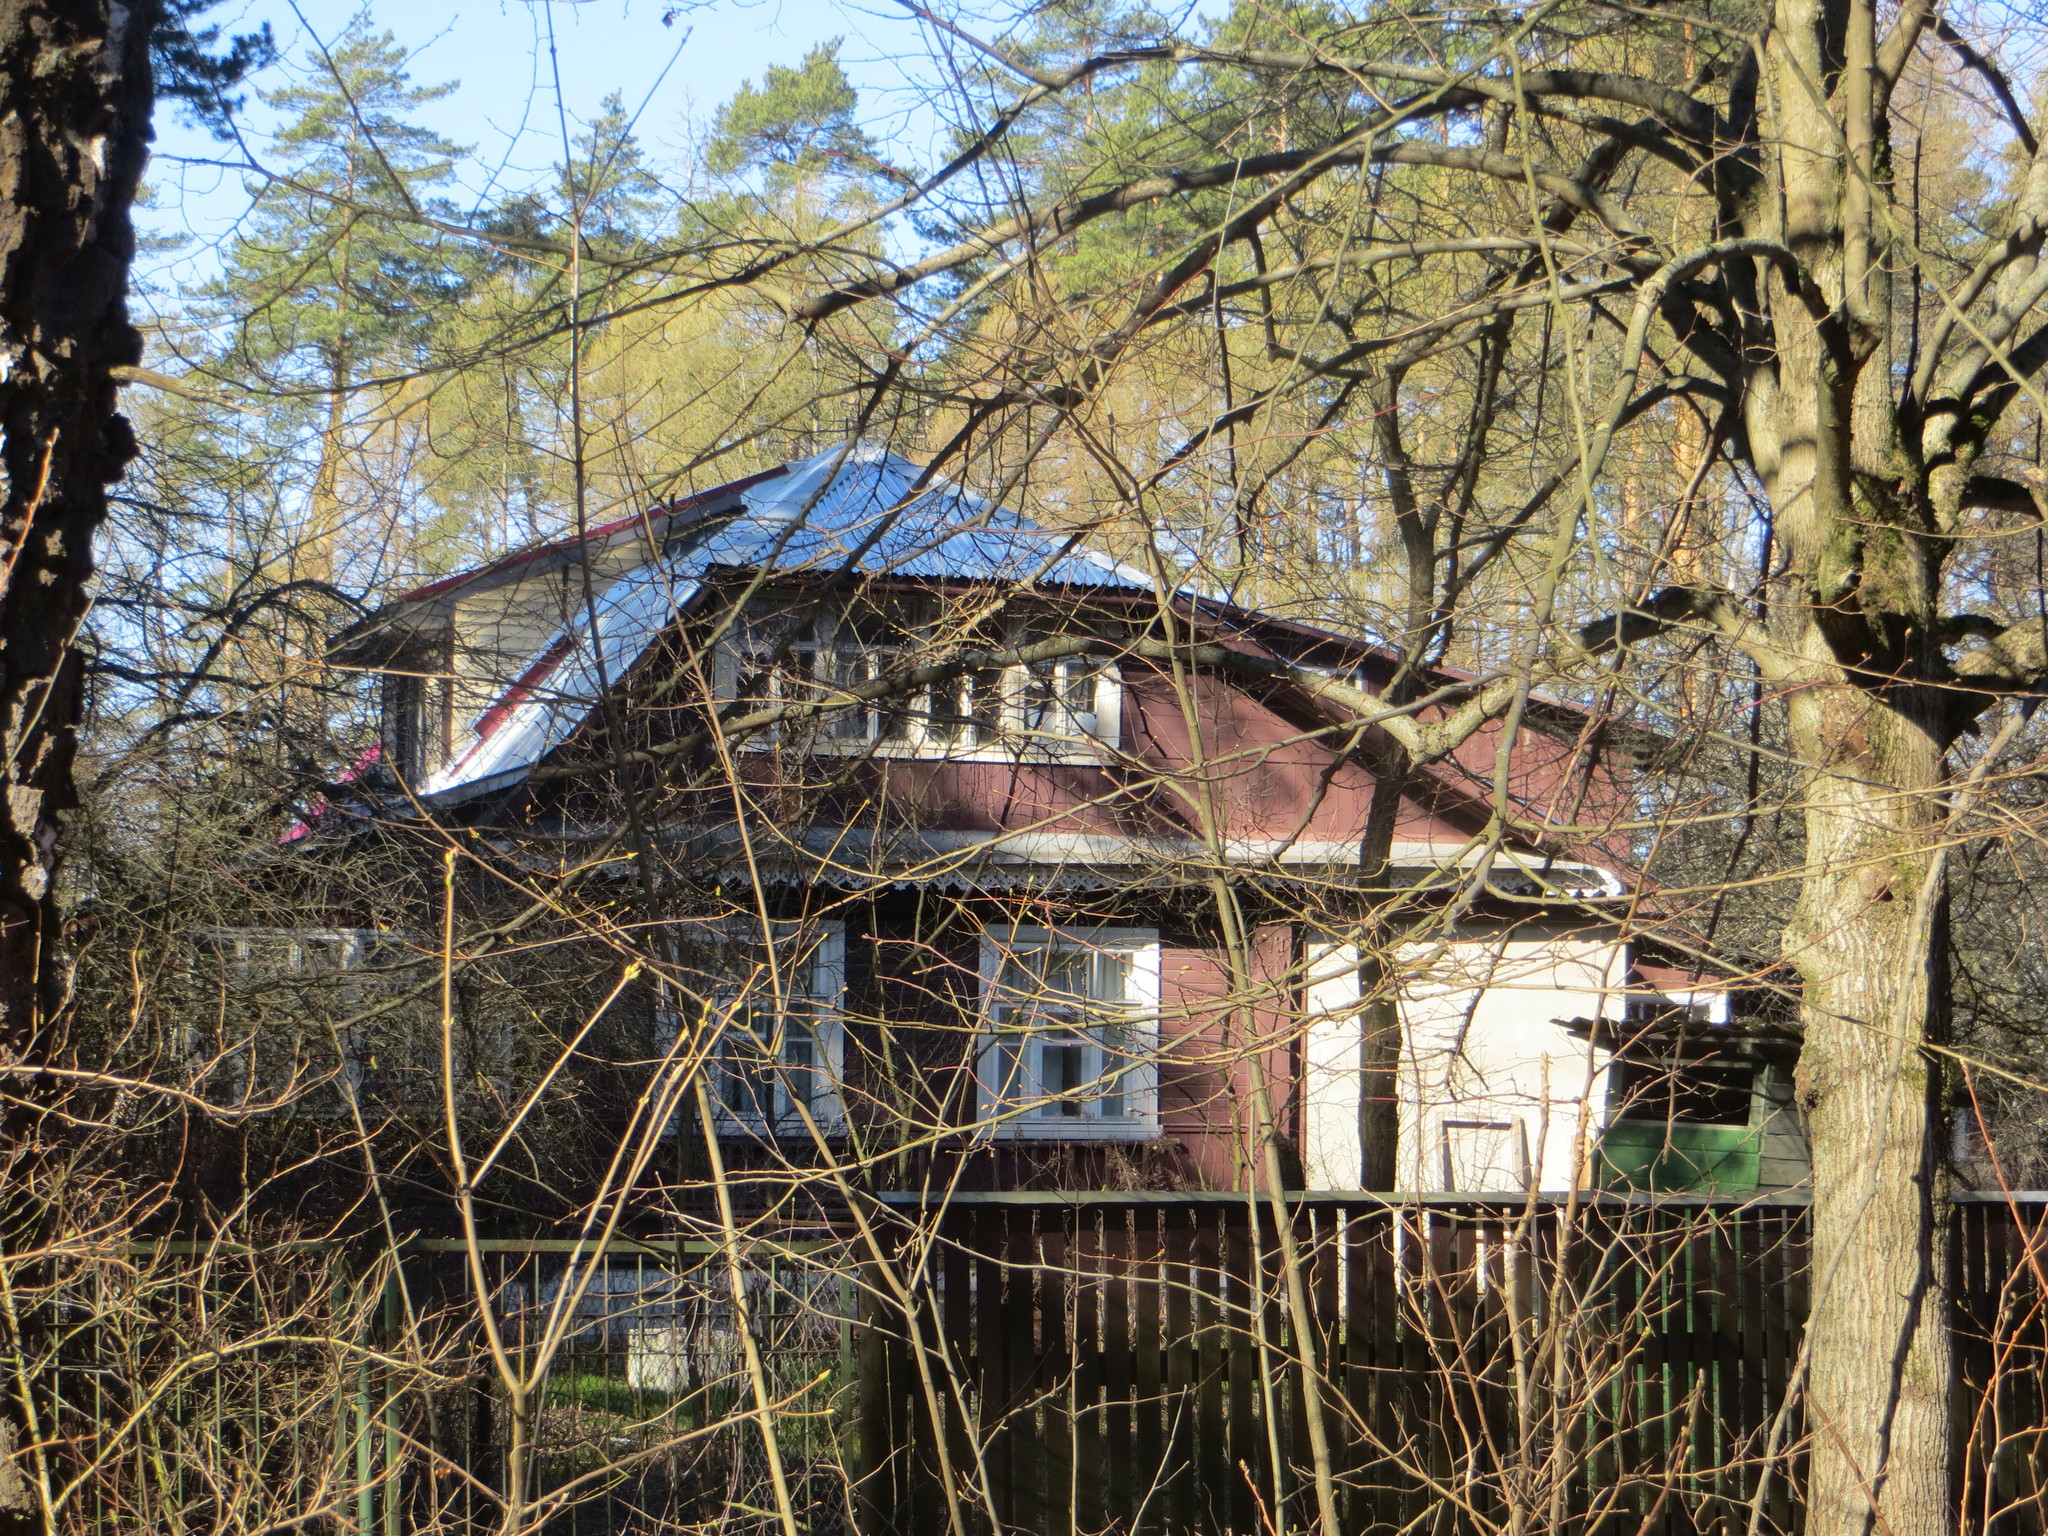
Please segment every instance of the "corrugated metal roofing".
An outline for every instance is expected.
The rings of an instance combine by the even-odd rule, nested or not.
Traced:
[[[601,682],[616,682],[700,592],[706,575],[722,567],[825,574],[849,569],[872,575],[1023,583],[1149,592],[1150,576],[939,479],[916,490],[922,470],[905,458],[856,442],[830,449],[746,489],[734,518],[674,539],[664,553],[612,581],[595,599],[595,643],[587,616],[559,632],[521,668],[518,682],[457,729],[472,740],[416,789],[444,803],[508,785],[571,735],[602,695]]]
[[[1081,545],[1075,536],[1045,529],[1009,509],[991,504],[941,479],[916,491],[920,468],[897,455],[857,444],[834,449],[792,467],[790,475],[752,488],[743,497],[748,515],[703,539],[704,566],[772,564],[776,569],[830,571],[853,565],[867,574],[1152,590],[1148,574]]]

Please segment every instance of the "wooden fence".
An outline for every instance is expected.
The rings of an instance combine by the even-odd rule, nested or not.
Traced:
[[[475,1536],[505,1527],[514,1441],[522,1443],[523,1531],[569,1536],[696,1531],[780,1533],[741,1338],[750,1335],[777,1418],[782,1480],[809,1536],[843,1532],[847,1481],[840,1428],[851,1419],[852,1273],[837,1241],[815,1239],[743,1249],[744,1321],[735,1314],[729,1271],[710,1242],[613,1240],[598,1257],[576,1239],[483,1240],[473,1260],[461,1240],[411,1239],[393,1249],[312,1241],[256,1247],[191,1242],[125,1243],[65,1277],[35,1322],[38,1425],[51,1500],[46,1527],[65,1536],[274,1529],[356,1536]],[[551,1326],[562,1336],[518,1426],[480,1322],[487,1308],[507,1356],[528,1374]]]
[[[866,1285],[858,1347],[864,1535],[1166,1533],[1242,1536],[1312,1527],[1318,1505],[1311,1414],[1321,1415],[1331,1496],[1345,1532],[1788,1533],[1800,1529],[1803,1432],[1794,1384],[1808,1287],[1804,1205],[1791,1199],[1551,1202],[1305,1197],[1290,1208],[1298,1281],[1291,1291],[1272,1209],[1241,1197],[1115,1194],[1103,1196],[957,1196],[938,1208],[902,1200],[895,1288],[878,1274]],[[1958,1204],[1953,1252],[1959,1417],[1970,1448],[1958,1497],[1965,1530],[2042,1531],[2044,1197]]]
[[[40,1442],[61,1532],[194,1529],[256,1524],[390,1536],[496,1529],[518,1464],[527,1526],[553,1536],[700,1530],[781,1534],[769,1436],[792,1517],[805,1536],[1274,1536],[1314,1529],[1318,1499],[1311,1429],[1320,1414],[1330,1489],[1344,1536],[1516,1532],[1554,1536],[1775,1536],[1800,1529],[1803,1426],[1794,1389],[1807,1284],[1804,1209],[1794,1201],[1536,1202],[1309,1197],[1291,1206],[1294,1292],[1271,1209],[1234,1196],[968,1196],[940,1206],[890,1199],[881,1264],[859,1232],[817,1229],[743,1251],[744,1324],[711,1244],[617,1240],[594,1258],[573,1240],[407,1241],[395,1251],[298,1242],[257,1249],[134,1243],[56,1278],[18,1342],[34,1346]],[[2048,1196],[1957,1205],[1951,1255],[1963,1460],[1959,1530],[2041,1536],[2043,1521]],[[562,1344],[518,1424],[480,1328],[486,1314],[524,1372],[551,1328]]]

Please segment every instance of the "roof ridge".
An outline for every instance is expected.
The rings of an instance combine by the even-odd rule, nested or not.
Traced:
[[[450,574],[391,598],[385,607],[441,596],[484,577],[527,564],[551,554],[566,552],[607,538],[630,527],[653,522],[672,522],[677,516],[789,473],[791,466],[785,463],[643,511],[635,512],[588,529],[582,534],[535,542],[478,566]]]

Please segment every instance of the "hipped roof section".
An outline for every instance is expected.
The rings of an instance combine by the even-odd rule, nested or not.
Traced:
[[[616,682],[696,599],[713,571],[770,569],[791,576],[863,576],[1020,584],[1146,594],[1156,590],[1150,575],[971,494],[895,454],[857,441],[673,504],[653,516],[628,518],[592,530],[586,538],[538,547],[407,593],[338,637],[329,656],[341,665],[385,665],[413,640],[447,625],[457,601],[586,560],[599,567],[609,554],[659,549],[606,581],[585,613],[556,633],[503,694],[458,726],[456,739],[467,743],[415,790],[443,805],[509,785],[569,738],[597,704],[601,678]]]
[[[979,497],[876,445],[856,441],[588,531],[586,537],[540,545],[408,592],[338,636],[328,654],[337,665],[390,667],[419,641],[446,630],[459,601],[587,562],[597,580],[594,600],[533,654],[508,688],[454,727],[459,749],[413,792],[443,807],[512,785],[572,736],[598,704],[602,680],[615,684],[701,594],[715,572],[770,570],[789,577],[847,576],[1029,585],[1057,591],[1150,596],[1158,591],[1152,575]],[[1183,587],[1171,595],[1237,631],[1282,640],[1298,662],[1342,671],[1392,660],[1369,642],[1234,606]],[[1579,736],[1588,718],[1576,707],[1531,698],[1524,723],[1564,740]],[[1636,727],[1608,725],[1609,742],[1639,755],[1661,744]]]

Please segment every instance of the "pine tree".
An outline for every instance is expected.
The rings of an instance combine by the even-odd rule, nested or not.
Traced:
[[[257,191],[246,231],[230,250],[223,275],[201,299],[222,346],[206,367],[280,401],[272,419],[311,437],[311,463],[287,574],[329,581],[342,574],[352,553],[347,543],[350,461],[381,443],[387,454],[404,390],[391,383],[427,361],[434,327],[461,283],[453,242],[427,220],[454,223],[457,213],[440,195],[462,150],[411,120],[410,113],[449,94],[453,85],[412,86],[403,49],[358,18],[332,49],[310,57],[308,79],[263,95],[267,105],[292,116],[273,142],[278,161],[269,181]],[[369,551],[382,548],[383,530],[371,527]],[[388,466],[374,478],[389,484]]]

